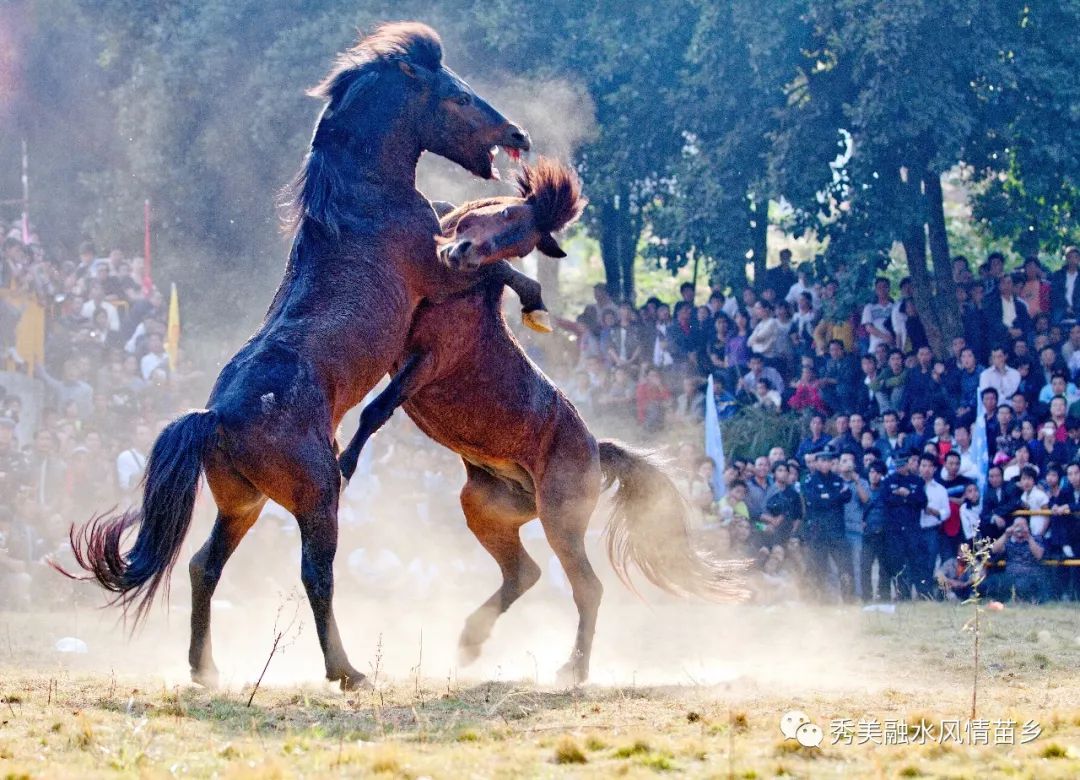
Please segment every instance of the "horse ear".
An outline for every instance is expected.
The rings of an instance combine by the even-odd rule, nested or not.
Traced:
[[[564,258],[567,256],[554,238],[550,233],[544,233],[541,237],[536,246],[537,250],[548,257],[557,258]]]

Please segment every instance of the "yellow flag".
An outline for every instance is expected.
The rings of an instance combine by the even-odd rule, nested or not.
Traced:
[[[180,314],[177,287],[173,282],[171,287],[165,347],[169,360],[170,370],[176,371],[178,367],[180,332]]]

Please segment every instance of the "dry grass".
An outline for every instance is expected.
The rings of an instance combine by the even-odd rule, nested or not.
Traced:
[[[256,778],[361,776],[398,777],[655,777],[662,774],[696,777],[1074,777],[1080,775],[1080,632],[1073,607],[1011,608],[992,618],[983,638],[984,670],[979,717],[1040,721],[1044,733],[1030,744],[1009,746],[832,744],[827,725],[832,718],[902,719],[909,725],[965,717],[970,703],[970,636],[960,631],[965,614],[945,604],[904,607],[896,617],[848,611],[866,668],[841,668],[832,679],[798,679],[785,686],[747,676],[719,685],[588,687],[572,692],[518,681],[478,682],[456,679],[451,691],[446,680],[392,679],[373,692],[343,695],[324,686],[264,687],[250,708],[246,689],[210,692],[190,686],[170,687],[152,676],[97,673],[66,668],[55,658],[0,650],[0,777],[62,778],[167,776]],[[793,708],[804,711],[827,732],[821,749],[801,748],[780,736],[779,715]],[[33,621],[5,614],[0,618],[25,648]],[[845,675],[860,683],[841,687]]]

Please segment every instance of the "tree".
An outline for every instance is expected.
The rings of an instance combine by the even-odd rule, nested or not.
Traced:
[[[1080,224],[1076,221],[1080,202],[1080,123],[1076,114],[1080,99],[1080,51],[1067,31],[1080,28],[1080,2],[1025,4],[1008,30],[1006,54],[1013,80],[1003,97],[1002,118],[997,144],[990,153],[999,155],[998,172],[976,196],[974,213],[985,230],[995,237],[1011,239],[1019,253],[1026,255],[1042,250],[1057,251],[1066,245],[1080,242]]]
[[[692,260],[705,262],[716,280],[746,283],[744,269],[747,258],[753,259],[755,281],[763,279],[767,257],[768,204],[777,194],[769,175],[773,134],[779,129],[778,120],[785,101],[785,88],[798,62],[804,29],[797,17],[801,2],[779,2],[763,15],[758,4],[739,0],[728,4],[696,2],[699,14],[674,100],[684,137],[681,159],[666,187],[661,191],[649,210],[654,238],[649,248],[667,267],[675,269]]]
[[[806,17],[815,40],[793,88],[787,112],[785,138],[777,147],[786,157],[777,167],[785,184],[806,175],[811,181],[790,188],[807,226],[816,218],[818,228],[830,237],[830,262],[845,268],[860,289],[867,289],[866,280],[886,259],[893,240],[903,245],[919,311],[936,348],[960,330],[944,216],[941,175],[963,160],[983,176],[993,174],[1000,163],[994,153],[1003,123],[1004,94],[1014,88],[1013,62],[1001,44],[1009,38],[1020,5],[1008,2],[989,5],[972,0],[906,0],[885,4],[862,0],[809,0]],[[823,140],[831,133],[834,139],[845,138],[845,154],[824,164],[819,153],[813,166],[804,166],[808,144],[836,150]]]
[[[476,4],[474,17],[487,30],[484,41],[498,58],[512,58],[516,65],[537,78],[556,76],[582,81],[595,106],[598,132],[578,153],[578,167],[591,204],[583,220],[600,245],[609,292],[617,299],[634,300],[633,268],[647,219],[646,209],[669,174],[683,147],[676,108],[679,75],[697,14],[696,4],[684,1],[660,3],[646,1],[579,3],[562,0],[533,8],[524,15],[519,3],[500,0]]]

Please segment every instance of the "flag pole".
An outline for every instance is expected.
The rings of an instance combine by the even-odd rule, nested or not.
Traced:
[[[22,160],[21,159],[22,169],[21,183],[22,185],[22,213],[21,218],[22,226],[22,240],[24,244],[30,244],[29,211],[29,178],[28,147],[26,139],[24,137],[21,142]]]
[[[150,218],[150,198],[144,200],[144,251],[143,274],[143,284],[144,292],[149,294],[152,288],[151,259],[151,241]]]

